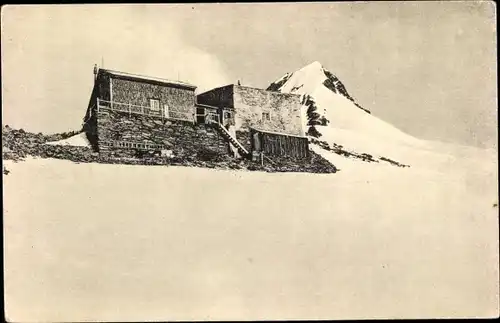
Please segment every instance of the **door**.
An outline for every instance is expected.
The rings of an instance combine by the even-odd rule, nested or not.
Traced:
[[[261,146],[260,133],[256,132],[255,131],[252,137],[253,143],[253,147],[254,151],[260,152],[261,150]]]
[[[223,110],[222,115],[222,124],[226,126],[227,125],[234,125],[233,119],[232,116],[232,111],[224,110]]]

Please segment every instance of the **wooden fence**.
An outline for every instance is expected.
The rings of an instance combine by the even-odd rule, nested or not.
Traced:
[[[307,137],[294,136],[290,135],[271,132],[251,128],[250,134],[251,136],[251,149],[269,156],[287,156],[299,158],[309,157],[309,150]]]

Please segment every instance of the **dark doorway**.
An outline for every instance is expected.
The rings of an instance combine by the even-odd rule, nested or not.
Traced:
[[[199,124],[205,123],[205,108],[201,107],[197,107],[196,110],[196,122]]]

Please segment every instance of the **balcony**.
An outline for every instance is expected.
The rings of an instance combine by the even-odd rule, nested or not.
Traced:
[[[98,112],[102,110],[108,110],[128,113],[131,114],[135,114],[158,117],[160,118],[178,120],[194,122],[193,113],[188,113],[176,111],[172,111],[169,109],[154,109],[149,106],[141,106],[128,103],[104,100],[97,98],[97,108]]]

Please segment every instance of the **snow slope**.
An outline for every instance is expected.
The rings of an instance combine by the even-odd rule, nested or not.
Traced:
[[[289,73],[271,84],[268,89],[288,93],[293,93],[311,97],[317,108],[316,112],[321,116],[326,118],[330,123],[325,126],[317,125],[316,128],[322,135],[319,140],[342,145],[346,148],[362,153],[368,153],[375,156],[393,158],[394,152],[398,152],[401,147],[407,147],[419,148],[425,145],[424,142],[405,133],[388,123],[367,112],[350,96],[342,83],[318,62],[314,62],[293,73]],[[306,114],[307,106],[303,106],[303,113],[304,127],[308,128]],[[327,80],[329,86],[325,85]],[[320,150],[321,154],[326,153]]]
[[[460,158],[454,158],[438,172],[414,167],[403,169],[386,165],[347,168],[336,174],[296,174],[225,171],[183,167],[161,167],[73,163],[65,160],[31,159],[16,163],[5,161],[10,173],[4,178],[4,274],[6,317],[12,322],[45,321],[116,321],[314,319],[493,317],[499,314],[498,229],[498,198],[496,164],[465,150]]]
[[[45,144],[54,145],[71,146],[90,147],[90,144],[84,132],[79,133],[73,136],[62,140],[51,142]]]

